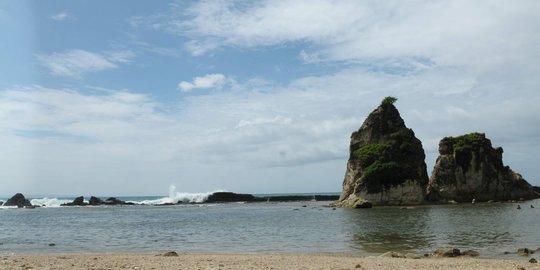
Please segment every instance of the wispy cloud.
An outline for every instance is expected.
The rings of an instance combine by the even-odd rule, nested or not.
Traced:
[[[540,9],[540,1],[523,1],[518,5],[511,5],[503,1],[440,1],[436,2],[416,1],[401,2],[387,1],[381,3],[366,1],[343,1],[337,2],[330,0],[288,1],[263,0],[247,4],[240,1],[199,1],[188,8],[172,6],[170,13],[147,17],[136,17],[136,26],[144,25],[188,38],[184,47],[194,55],[202,55],[224,47],[247,48],[275,46],[303,42],[313,45],[309,51],[299,51],[299,57],[308,63],[324,61],[348,61],[362,64],[381,63],[386,66],[401,63],[413,68],[428,61],[433,64],[427,67],[456,66],[478,69],[489,69],[495,65],[508,64],[519,66],[528,61],[532,53],[540,57],[540,35],[529,34],[537,32],[536,25],[540,24],[540,19],[533,11]]]
[[[119,64],[129,62],[136,55],[131,51],[120,51],[100,53],[89,52],[85,50],[76,49],[74,50],[69,50],[61,53],[41,54],[36,55],[37,60],[54,75],[79,78],[86,73],[95,72],[117,68]]]
[[[232,81],[224,75],[219,73],[214,74],[208,74],[200,77],[196,77],[190,82],[186,81],[182,81],[178,84],[177,88],[183,92],[187,92],[191,91],[195,89],[199,89],[222,88],[226,84]]]
[[[49,18],[55,21],[63,21],[69,19],[74,19],[75,17],[67,12],[68,11],[63,11],[56,14],[50,16]]]

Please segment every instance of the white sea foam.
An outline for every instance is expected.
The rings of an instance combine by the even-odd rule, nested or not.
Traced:
[[[62,203],[63,204],[72,202],[72,200],[61,199],[55,198],[50,198],[47,197],[39,199],[34,199],[30,200],[31,204],[36,206],[47,207],[60,207]]]
[[[128,201],[137,204],[151,205],[170,204],[176,204],[180,202],[183,203],[202,203],[206,201],[210,195],[216,192],[220,192],[224,190],[221,190],[204,193],[191,193],[177,192],[175,184],[169,187],[169,196],[153,200],[133,201]]]

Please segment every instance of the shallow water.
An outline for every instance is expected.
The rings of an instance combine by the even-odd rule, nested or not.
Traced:
[[[395,207],[378,207],[371,209],[335,209],[323,207],[327,202],[255,203],[239,203],[204,205],[68,207],[25,209],[0,209],[0,253],[72,252],[151,251],[172,250],[190,252],[341,252],[367,255],[393,251],[425,253],[439,247],[449,246],[477,250],[483,257],[516,256],[502,254],[506,251],[516,251],[519,247],[540,248],[540,200],[520,203],[523,209],[517,210],[517,203],[498,203],[479,205],[456,205],[422,206],[406,209]]]

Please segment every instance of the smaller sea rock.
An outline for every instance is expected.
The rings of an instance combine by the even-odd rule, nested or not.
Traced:
[[[25,198],[23,194],[19,193],[16,193],[14,196],[7,200],[3,206],[16,206],[19,208],[28,207],[32,206],[29,200]]]
[[[48,245],[49,247],[53,247],[57,245],[54,243],[49,243]]]
[[[79,196],[74,199],[73,202],[69,203],[62,204],[61,206],[84,206],[87,204],[84,202],[84,198],[83,196]]]
[[[537,263],[537,260],[534,258],[532,258],[528,261],[531,263]]]
[[[368,209],[373,207],[372,203],[366,200],[360,199],[359,199],[355,201],[352,206],[353,208],[362,209]]]
[[[465,256],[476,257],[480,255],[479,252],[472,250],[468,250],[461,252],[461,255]]]
[[[114,197],[109,197],[109,198],[105,200],[105,204],[110,205],[132,205],[135,203],[130,202],[126,202],[121,200]]]
[[[2,206],[4,202],[2,201],[0,201],[0,206]]]
[[[456,257],[461,255],[461,253],[459,249],[455,248],[439,248],[441,249],[436,249],[433,253],[434,256],[443,257]]]
[[[91,196],[89,200],[89,205],[95,206],[104,204],[104,203],[101,199],[97,197]]]
[[[173,251],[170,251],[165,253],[161,256],[168,257],[177,257],[179,256],[177,252]]]
[[[534,254],[534,251],[528,248],[519,248],[517,252],[519,254],[517,255],[524,256],[529,256],[530,254]]]

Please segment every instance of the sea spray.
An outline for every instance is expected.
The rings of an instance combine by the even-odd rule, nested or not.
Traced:
[[[31,199],[30,202],[33,205],[43,207],[60,207],[62,203],[63,204],[72,202],[72,200],[62,199],[55,198],[51,198],[45,197],[46,198],[35,199]]]
[[[153,205],[169,204],[186,203],[204,203],[208,198],[212,194],[216,192],[221,192],[224,190],[219,190],[211,192],[201,193],[192,193],[178,192],[175,185],[171,185],[169,188],[169,196],[153,200],[129,201],[136,204]]]

